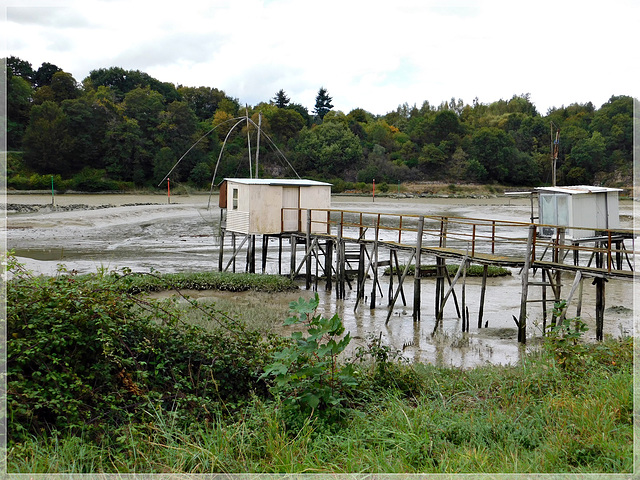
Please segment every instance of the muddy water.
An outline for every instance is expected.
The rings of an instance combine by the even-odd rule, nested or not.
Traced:
[[[219,246],[217,196],[211,200],[212,209],[207,209],[208,195],[172,196],[170,205],[165,195],[57,195],[56,206],[83,205],[110,207],[91,210],[78,209],[67,211],[50,208],[34,213],[17,213],[9,211],[7,217],[7,245],[33,271],[53,275],[60,264],[82,273],[94,272],[98,269],[128,267],[136,271],[184,272],[217,269]],[[327,292],[321,280],[317,286],[323,314],[341,316],[355,340],[353,345],[362,345],[381,334],[384,342],[400,350],[406,358],[429,363],[467,367],[484,363],[503,364],[516,362],[522,353],[516,342],[516,327],[512,316],[518,316],[521,286],[519,272],[514,269],[511,276],[488,279],[482,329],[478,327],[480,278],[467,278],[466,303],[469,310],[471,330],[468,334],[460,333],[461,325],[453,300],[446,304],[443,329],[433,336],[435,280],[427,278],[421,281],[422,304],[419,323],[412,320],[413,279],[407,278],[404,290],[407,306],[399,299],[387,325],[388,277],[381,277],[381,292],[377,290],[375,305],[371,305],[372,282],[367,282],[365,302],[354,311],[356,292],[348,288],[345,300],[337,300],[334,292]],[[410,214],[455,216],[503,220],[528,221],[531,215],[530,200],[504,197],[487,199],[417,198],[398,199],[354,197],[334,197],[332,207],[338,209]],[[634,291],[631,282],[612,280],[606,286],[605,334],[616,336],[632,333],[634,322]],[[585,281],[582,317],[590,327],[587,337],[595,337],[595,287]],[[529,345],[534,346],[542,328],[542,313],[540,303],[529,307]],[[51,205],[51,195],[7,195],[7,204]],[[634,219],[633,202],[621,201],[621,228],[632,228]],[[277,273],[277,248],[271,246],[267,273]],[[315,293],[302,288],[294,296],[310,297]],[[291,294],[273,300],[286,306],[291,299]],[[237,260],[237,271],[243,271],[245,267],[243,260]],[[283,272],[288,273],[289,263],[287,258],[283,262]],[[215,298],[216,294],[206,291],[205,296]],[[288,252],[288,241],[283,247]],[[573,306],[569,314],[576,313]]]

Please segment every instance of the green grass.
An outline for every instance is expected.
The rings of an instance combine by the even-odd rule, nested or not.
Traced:
[[[88,276],[60,275],[54,278],[31,275],[9,260],[15,278],[7,283],[7,472],[51,474],[56,473],[401,473],[630,473],[633,468],[633,340],[628,338],[593,344],[556,332],[514,366],[483,366],[468,370],[404,363],[398,353],[374,340],[341,361],[352,363],[357,384],[343,383],[338,401],[307,417],[290,409],[292,395],[302,398],[311,369],[302,370],[324,346],[296,353],[300,383],[290,376],[290,389],[281,393],[261,375],[278,359],[293,358],[294,347],[310,343],[267,335],[270,319],[267,307],[279,309],[270,290],[280,284],[278,276],[252,301],[237,301],[232,314],[188,299],[158,302],[136,292],[176,287],[212,286],[217,275],[135,275],[127,273]],[[263,277],[238,275],[225,275],[227,290],[255,288]],[[231,318],[238,314],[251,315],[263,310],[265,329]]]
[[[295,431],[287,430],[279,402],[255,398],[235,415],[226,415],[223,407],[212,422],[181,429],[172,424],[171,415],[161,415],[149,409],[148,422],[123,429],[120,438],[105,439],[101,445],[85,444],[76,437],[40,438],[9,447],[8,470],[15,473],[153,472],[158,473],[182,472],[195,473],[225,472],[300,473],[340,472],[524,473],[529,472],[552,473],[631,473],[633,436],[632,341],[608,341],[590,348],[590,359],[580,371],[560,368],[549,351],[530,355],[517,367],[486,366],[465,371],[420,365],[398,367],[414,373],[419,389],[412,393],[395,390],[371,391],[369,397],[339,426],[332,428],[312,419]],[[364,366],[361,374],[371,374]]]

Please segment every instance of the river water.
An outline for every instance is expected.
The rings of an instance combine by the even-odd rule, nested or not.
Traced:
[[[6,246],[33,272],[53,275],[62,263],[66,269],[86,274],[101,269],[130,268],[134,271],[171,273],[216,270],[218,265],[219,243],[218,228],[220,213],[214,196],[208,209],[208,195],[173,195],[169,204],[166,195],[57,195],[53,209],[51,195],[6,195],[7,204],[50,205],[34,213],[19,213],[10,209],[7,214]],[[326,292],[323,280],[318,283],[321,313],[328,315],[339,314],[355,340],[353,345],[363,345],[375,337],[401,351],[403,356],[412,360],[450,366],[469,367],[485,363],[504,364],[517,362],[524,350],[516,342],[516,326],[512,318],[519,315],[521,284],[519,272],[514,269],[511,276],[488,279],[482,329],[477,326],[481,279],[467,277],[465,294],[472,328],[463,335],[454,302],[449,301],[445,309],[443,329],[433,336],[435,313],[434,309],[435,279],[421,279],[421,320],[415,323],[412,318],[413,278],[408,278],[404,286],[407,307],[398,300],[389,322],[385,325],[388,309],[388,277],[381,276],[381,290],[376,293],[375,309],[370,304],[372,281],[366,282],[366,301],[354,311],[356,292],[347,288],[345,300],[336,300],[335,292]],[[529,198],[500,197],[492,198],[382,198],[337,196],[332,198],[332,208],[353,211],[451,216],[527,222],[532,214]],[[606,286],[605,336],[631,335],[639,320],[634,305],[634,285],[629,281],[611,280]],[[595,339],[595,289],[590,282],[584,282],[582,318],[590,328],[586,338]],[[529,348],[534,348],[542,330],[542,311],[539,303],[528,307]],[[621,228],[634,228],[634,201],[620,200]],[[267,273],[277,273],[277,246],[270,246]],[[294,296],[312,297],[314,293],[301,285],[301,291],[274,300],[288,302]],[[90,210],[77,207],[65,210],[70,205],[109,206]],[[245,270],[244,260],[237,260],[237,271]],[[283,260],[283,273],[289,273],[288,260]],[[206,296],[215,298],[216,293],[206,292]],[[252,295],[249,291],[237,297]],[[283,246],[288,253],[288,241]]]

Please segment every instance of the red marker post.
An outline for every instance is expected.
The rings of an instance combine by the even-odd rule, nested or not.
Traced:
[[[375,202],[375,179],[373,179],[373,192],[372,201]]]

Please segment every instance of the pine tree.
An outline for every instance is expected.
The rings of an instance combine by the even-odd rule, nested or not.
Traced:
[[[276,95],[273,99],[275,103],[275,105],[279,108],[286,108],[290,101],[290,98],[288,97],[283,89],[280,89],[276,94]]]
[[[324,117],[333,107],[331,103],[332,99],[328,94],[327,90],[323,87],[321,87],[316,97],[316,101],[314,111],[315,114],[322,120]]]

